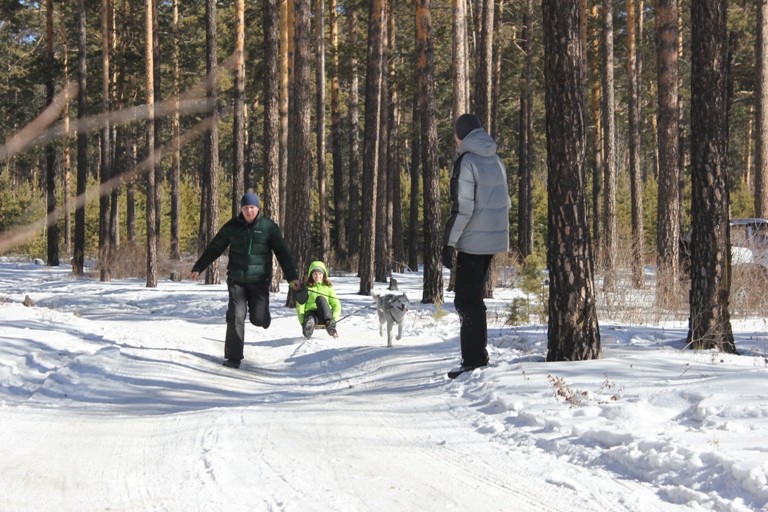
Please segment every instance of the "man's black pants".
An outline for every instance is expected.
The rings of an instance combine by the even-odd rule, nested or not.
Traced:
[[[462,358],[462,364],[468,366],[483,366],[488,364],[486,307],[484,301],[484,291],[493,255],[475,255],[462,252],[458,252],[455,273],[455,296],[454,303],[460,318],[460,334]]]
[[[236,283],[228,281],[229,299],[226,315],[227,326],[225,340],[225,359],[241,361],[244,356],[244,331],[246,314],[248,314],[250,323],[267,329],[272,321],[269,310],[269,280],[250,284]]]

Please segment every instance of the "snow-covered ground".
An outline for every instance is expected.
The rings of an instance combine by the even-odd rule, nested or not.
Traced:
[[[449,292],[443,308],[420,304],[421,274],[394,275],[412,302],[403,339],[389,349],[380,335],[371,297],[357,295],[359,281],[353,276],[332,276],[345,310],[337,340],[320,331],[306,341],[293,311],[284,307],[285,292],[271,296],[273,321],[269,330],[246,326],[246,360],[239,371],[222,367],[226,286],[165,280],[152,290],[139,278],[102,283],[92,278],[75,279],[66,268],[52,268],[4,258],[0,262],[0,509],[4,511],[388,511],[585,511],[768,510],[768,325],[765,320],[733,321],[740,355],[685,350],[686,325],[679,323],[650,326],[618,325],[601,318],[604,359],[577,363],[546,363],[546,326],[504,326],[507,305],[519,291],[499,288],[488,303],[491,365],[451,381],[444,374],[459,362],[458,321]],[[35,305],[21,304],[28,295]]]

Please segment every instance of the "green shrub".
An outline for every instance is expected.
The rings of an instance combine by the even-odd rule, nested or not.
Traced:
[[[524,325],[530,323],[530,302],[527,298],[515,297],[507,309],[507,315],[505,323],[509,325]]]

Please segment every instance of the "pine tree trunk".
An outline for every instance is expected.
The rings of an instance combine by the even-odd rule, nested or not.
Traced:
[[[163,147],[162,138],[164,120],[162,116],[155,116],[153,123],[155,132],[154,139],[154,150],[157,154],[154,167],[155,177],[155,191],[154,195],[155,207],[155,227],[154,232],[156,252],[160,242],[161,222],[163,217],[162,212],[162,200],[160,191],[164,178],[164,174],[162,164],[162,156],[161,152]],[[154,98],[155,104],[159,104],[163,101],[161,81],[161,50],[159,38],[160,34],[158,7],[158,0],[153,0],[152,5],[152,18],[153,56],[152,60],[153,72]]]
[[[279,49],[280,53],[279,104],[280,129],[278,133],[280,137],[279,156],[279,171],[278,182],[279,194],[277,202],[278,209],[272,212],[273,219],[277,220],[280,225],[284,225],[286,215],[287,187],[288,177],[287,172],[289,131],[289,80],[292,74],[292,68],[293,64],[291,58],[293,47],[292,29],[289,20],[292,16],[291,3],[287,0],[278,0],[280,7],[279,27],[280,40]]]
[[[592,81],[590,89],[590,100],[591,126],[590,130],[592,145],[592,157],[590,161],[592,168],[592,208],[591,212],[592,224],[592,239],[593,255],[598,269],[602,268],[602,234],[601,197],[603,190],[603,170],[604,164],[602,127],[602,108],[601,65],[599,56],[601,50],[600,25],[599,27],[600,5],[594,4],[590,16],[595,19],[591,29],[591,54],[595,57],[588,61],[591,71]]]
[[[754,192],[755,216],[761,218],[768,218],[768,51],[766,47],[768,43],[768,0],[757,0],[756,57],[756,66],[757,78],[755,86],[756,121],[756,134]]]
[[[75,275],[80,276],[84,275],[85,234],[85,210],[84,201],[87,185],[88,163],[87,159],[88,153],[88,131],[77,129],[77,164],[75,226],[73,262],[73,271]],[[77,118],[80,123],[88,116],[87,107],[87,39],[85,0],[79,0],[78,9],[78,106]]]
[[[236,216],[240,209],[240,199],[245,192],[245,55],[244,51],[245,33],[245,0],[235,0],[235,36],[234,47],[233,128],[233,145],[231,207],[232,215]]]
[[[526,0],[524,9],[522,31],[522,42],[525,58],[522,80],[523,85],[520,94],[518,153],[519,162],[518,173],[518,247],[520,260],[523,260],[533,252],[533,200],[532,195],[533,189],[532,156],[533,144],[532,139],[533,131],[531,110],[532,106],[532,45],[533,31],[531,26],[533,13],[532,0]]]
[[[71,189],[71,155],[70,140],[71,136],[70,115],[70,106],[71,98],[69,92],[70,88],[65,88],[65,105],[63,111],[63,129],[64,133],[63,156],[63,169],[62,182],[64,214],[64,226],[65,252],[67,256],[72,256],[72,212]],[[68,44],[65,37],[62,46],[62,70],[65,84],[69,84],[69,73]]]
[[[294,31],[293,74],[290,95],[289,118],[290,150],[288,154],[288,178],[286,214],[284,230],[287,243],[299,269],[305,269],[308,262],[307,258],[311,253],[311,232],[310,228],[311,190],[309,184],[313,183],[311,144],[310,57],[311,12],[309,0],[295,0],[294,5]]]
[[[263,7],[263,31],[264,35],[263,46],[264,53],[263,60],[263,92],[264,114],[263,136],[264,170],[265,177],[264,194],[260,197],[262,214],[268,216],[280,224],[280,172],[281,137],[280,130],[281,117],[280,110],[280,80],[281,75],[280,60],[280,0],[265,0]],[[270,289],[273,293],[278,291],[282,275],[279,265],[273,264],[273,273]]]
[[[424,219],[423,227],[424,245],[424,269],[422,303],[443,303],[443,283],[441,253],[442,246],[439,170],[437,150],[438,139],[437,134],[433,52],[430,0],[416,0],[416,62],[420,103],[422,172],[423,177]]]
[[[347,191],[345,187],[344,170],[342,148],[343,137],[342,122],[340,82],[339,31],[339,14],[337,10],[337,0],[330,0],[329,8],[330,16],[330,31],[332,60],[331,101],[331,143],[333,180],[334,214],[332,227],[335,234],[332,239],[338,262],[343,262],[347,259],[348,247],[348,237],[346,225],[347,221]]]
[[[399,95],[397,74],[398,64],[396,41],[396,15],[394,2],[388,2],[388,42],[389,60],[388,79],[389,104],[388,108],[387,165],[389,172],[389,194],[391,209],[390,215],[391,220],[389,229],[390,253],[389,270],[402,273],[405,258],[404,253],[402,214],[401,185],[401,147],[399,125],[400,119],[399,106]]]
[[[420,135],[415,135],[412,141],[410,160],[410,187],[408,243],[408,267],[414,271],[418,268],[419,260],[419,231],[418,227],[419,211],[420,181],[421,174],[420,170],[421,154],[421,148]],[[421,134],[421,121],[419,113],[419,102],[418,95],[414,95],[412,105],[413,133],[417,134]]]
[[[630,192],[631,200],[631,229],[632,233],[631,248],[631,265],[632,285],[637,288],[642,288],[644,284],[643,265],[644,247],[643,222],[642,179],[640,167],[640,95],[639,84],[640,78],[637,47],[639,19],[641,15],[636,9],[636,0],[626,0],[627,12],[627,73],[629,82],[628,107],[628,124]]]
[[[126,186],[126,236],[130,245],[135,248],[136,242],[136,211],[135,186],[132,180]],[[127,166],[132,169],[137,165],[138,159],[138,150],[136,140],[130,140],[128,144],[129,149],[127,159],[128,161]]]
[[[383,0],[372,0],[369,5],[367,72],[366,71],[365,102],[366,107],[365,116],[364,151],[362,194],[362,209],[361,223],[362,231],[360,257],[358,267],[360,282],[359,295],[369,295],[374,283],[374,255],[376,235],[376,224],[375,213],[378,209],[377,189],[379,166],[380,137],[382,108],[383,67],[384,43],[383,25],[385,17]]]
[[[603,124],[604,167],[603,224],[604,228],[603,247],[604,277],[604,290],[613,291],[616,287],[616,261],[618,248],[617,231],[616,196],[617,183],[616,174],[616,153],[614,75],[613,13],[611,0],[603,0],[603,71],[602,75],[603,87],[603,106],[602,110]]]
[[[464,113],[468,113],[470,103],[467,71],[468,65],[468,52],[466,0],[452,0],[452,53],[451,70],[453,89],[453,110],[451,119],[455,119]]]
[[[49,217],[46,235],[47,247],[47,265],[54,266],[59,266],[59,234],[58,219],[53,215],[56,211],[56,184],[57,180],[56,169],[56,151],[53,144],[49,144],[46,148],[45,153],[46,181],[46,210]],[[46,88],[46,105],[52,105],[55,95],[56,65],[54,47],[54,17],[53,0],[46,0],[45,4],[46,18],[46,30],[45,34],[47,67]]]
[[[348,228],[349,237],[348,248],[349,264],[354,267],[359,265],[359,261],[361,246],[361,226],[362,220],[361,189],[359,134],[360,130],[359,123],[359,86],[358,63],[356,52],[352,52],[349,65],[350,71],[348,106],[349,132],[349,205]],[[353,3],[350,7],[349,16],[348,43],[351,48],[355,48],[358,43],[357,33],[358,29],[358,7]]]
[[[218,111],[216,107],[218,100],[218,94],[215,80],[208,80],[206,95],[212,107],[210,114],[212,121],[210,129],[205,140],[205,160],[203,172],[203,197],[201,203],[204,209],[201,215],[203,247],[207,246],[219,229],[218,214],[218,121]],[[206,0],[206,69],[208,77],[215,77],[218,70],[217,45],[217,11],[216,0]],[[206,271],[205,284],[220,284],[220,272],[217,260],[210,265]]]
[[[679,249],[680,229],[678,220],[680,215],[678,162],[679,156],[678,93],[678,32],[677,28],[678,10],[677,0],[658,0],[656,12],[657,67],[658,87],[658,127],[659,165],[657,219],[657,268],[656,301],[659,306],[668,307],[677,296],[679,276]]]
[[[493,36],[494,0],[480,0],[481,7],[479,11],[480,35],[477,53],[478,57],[476,75],[475,113],[480,119],[483,125],[490,130],[491,126],[492,73],[493,55]]]
[[[110,160],[112,180],[115,184],[111,187],[110,198],[110,207],[108,233],[111,252],[110,257],[113,266],[120,244],[120,190],[119,183],[116,179],[122,172],[118,158],[119,139],[120,131],[117,123],[112,123],[110,138],[111,142]],[[118,88],[119,66],[110,65],[111,95],[110,103],[112,111],[120,110],[121,106],[124,102],[119,95],[122,91]],[[109,30],[111,34],[110,39],[110,52],[117,58],[118,47],[117,24],[117,12],[115,7],[114,0],[110,0]],[[122,157],[124,163],[125,157],[124,151]]]
[[[504,0],[497,0],[494,4],[494,18],[492,52],[492,77],[490,107],[490,119],[487,131],[491,134],[498,140],[502,139],[500,132],[500,101],[502,85],[502,81],[504,78],[502,70],[505,57],[504,49],[507,38],[497,37],[497,34],[502,34],[505,9],[504,6]]]
[[[172,165],[170,177],[171,195],[170,218],[170,256],[172,260],[180,260],[181,256],[179,234],[180,236],[180,190],[181,154],[179,141],[180,131],[180,121],[179,104],[180,84],[179,13],[179,0],[173,0],[172,35],[173,94],[174,98],[173,102],[174,106],[171,118],[172,160]]]
[[[470,111],[470,102],[468,68],[468,59],[467,4],[466,0],[452,0],[452,62],[453,110],[451,118],[453,120]],[[447,291],[454,291],[455,285],[455,257],[454,263],[450,271],[449,281],[447,287]],[[417,145],[414,141],[414,151],[418,151]],[[414,130],[418,124],[414,122]]]
[[[157,165],[155,161],[155,125],[154,114],[155,96],[153,59],[154,55],[153,18],[153,0],[146,0],[146,23],[145,28],[146,42],[145,65],[147,118],[146,125],[146,140],[149,163],[146,178],[146,227],[147,273],[146,286],[152,288],[157,287],[157,258],[156,203],[155,198],[157,193],[155,169]]]
[[[101,4],[102,70],[102,113],[107,114],[111,111],[111,95],[112,91],[110,69],[111,45],[111,0],[102,0]],[[101,190],[99,196],[99,258],[100,280],[104,282],[111,281],[112,251],[110,240],[110,196],[107,190]],[[112,144],[110,123],[108,115],[104,115],[101,129],[100,166],[100,182],[102,186],[110,180],[112,173],[112,163],[111,154]]]
[[[379,134],[379,157],[376,188],[377,208],[375,213],[376,235],[374,246],[374,282],[386,283],[390,273],[391,223],[390,169],[388,167],[388,127],[389,123],[388,94],[388,74],[382,69],[382,84],[381,95],[382,99]],[[385,43],[384,55],[382,61],[382,66],[387,66],[388,58],[388,50]],[[382,39],[386,42],[386,23],[382,28]]]
[[[566,7],[556,0],[543,0],[547,128],[548,200],[548,252],[547,256],[550,281],[547,361],[571,361],[601,358],[600,336],[594,294],[593,264],[587,216],[587,185],[585,164],[585,141],[582,50],[580,41],[578,5],[573,4]]]
[[[731,268],[727,160],[728,138],[728,60],[726,10],[727,0],[701,0],[692,4],[691,12],[692,34],[692,76],[698,77],[691,84],[692,197],[691,281],[688,344],[692,349],[715,349],[730,353],[736,352],[729,314],[729,300],[731,280]]]
[[[316,77],[316,132],[317,158],[318,208],[320,255],[321,259],[327,260],[330,252],[330,229],[329,206],[327,187],[326,156],[325,104],[326,100],[325,92],[326,88],[325,67],[325,37],[324,0],[314,0],[316,53],[315,65]]]

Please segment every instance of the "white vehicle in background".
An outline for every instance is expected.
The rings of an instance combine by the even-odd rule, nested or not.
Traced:
[[[730,220],[731,260],[732,275],[731,286],[731,304],[740,311],[765,313],[768,306],[768,296],[766,292],[768,285],[768,219],[756,218],[740,218]],[[681,242],[681,249],[682,269],[687,276],[690,272],[690,244],[692,232],[689,228]]]
[[[768,219],[752,218],[745,218],[743,219],[734,219],[730,221],[731,257],[731,263],[733,267],[744,265],[758,265],[762,267],[764,272],[768,272]]]
[[[768,298],[765,291],[768,286],[768,219],[755,218],[731,219],[730,226],[732,279],[731,284],[730,302],[736,312],[765,314],[768,307]]]

